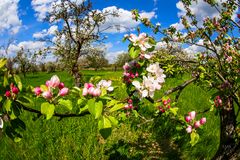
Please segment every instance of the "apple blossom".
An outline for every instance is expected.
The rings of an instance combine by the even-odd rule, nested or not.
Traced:
[[[18,94],[19,90],[17,87],[13,86],[12,88],[12,92],[15,94]]]
[[[201,125],[200,121],[196,121],[194,124],[195,129],[196,128],[199,128]]]
[[[187,133],[191,133],[192,131],[192,126],[189,125],[186,129],[186,131]]]
[[[57,75],[54,75],[54,77],[53,75],[48,83],[48,87],[50,87],[55,88],[59,86],[60,82],[60,80]]]
[[[97,89],[94,89],[92,96],[93,94],[93,96],[97,97],[101,95],[101,91],[100,88],[95,88]]]
[[[35,89],[34,87],[34,91],[35,95],[39,96],[42,92],[40,87],[36,87]]]
[[[0,118],[0,127],[2,130],[4,123],[1,117]]]
[[[42,94],[42,96],[46,99],[51,99],[53,96],[51,92],[49,91],[44,91]]]
[[[188,113],[192,121],[196,116],[196,113],[197,112],[193,111]]]
[[[63,88],[59,91],[59,95],[62,96],[64,96],[68,94],[69,90],[69,89],[65,87]]]
[[[10,91],[6,91],[5,94],[6,97],[11,97],[11,92]]]
[[[185,119],[187,123],[188,121],[188,123],[192,120],[190,116],[186,116]]]
[[[206,123],[206,118],[204,117],[200,119],[200,124],[202,125]]]
[[[62,81],[58,86],[59,89],[63,89],[65,85],[64,84]]]
[[[85,96],[88,94],[88,89],[84,87],[83,90],[82,95]]]

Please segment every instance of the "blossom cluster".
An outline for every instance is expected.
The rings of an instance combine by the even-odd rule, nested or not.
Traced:
[[[163,100],[163,106],[159,106],[158,108],[160,112],[164,113],[166,110],[171,108],[171,105],[170,104],[171,100],[169,99],[165,100]]]
[[[55,76],[52,76],[50,80],[47,80],[45,86],[47,86],[43,88],[39,87],[34,88],[34,92],[36,96],[41,96],[46,99],[49,100],[50,100],[54,97],[54,93],[57,89],[58,91],[57,97],[58,96],[64,96],[68,94],[69,90],[67,87],[65,87],[64,83],[59,81],[61,80],[57,77],[59,76],[53,75]]]
[[[221,107],[223,105],[222,98],[221,100],[220,96],[216,96],[215,100],[214,101],[215,106],[217,107]]]
[[[186,132],[189,133],[191,133],[194,127],[196,129],[198,128],[206,123],[206,118],[204,117],[199,120],[194,121],[194,120],[196,116],[196,112],[194,111],[191,112],[190,113],[189,111],[188,116],[185,117],[185,121],[189,124],[188,125],[186,129]]]
[[[112,92],[114,88],[111,86],[112,82],[112,81],[101,80],[96,86],[95,88],[94,84],[90,83],[85,83],[84,86],[82,94],[84,96],[90,95],[95,97],[99,97],[101,95],[102,91],[101,89],[106,89],[106,90],[111,92],[111,90]]]
[[[5,96],[8,98],[15,98],[18,93],[19,93],[19,89],[12,83],[10,85],[10,90],[8,90],[5,92]]]
[[[165,81],[166,74],[163,74],[163,70],[159,67],[159,63],[153,63],[155,64],[150,64],[146,69],[148,73],[147,76],[143,76],[143,80],[142,83],[136,80],[132,82],[132,83],[138,91],[143,99],[145,97],[149,97],[153,98],[156,90],[160,90],[162,86],[162,85]]]
[[[138,71],[136,70],[140,68],[139,62],[138,64],[136,61],[132,61],[128,63],[124,63],[126,64],[123,66],[124,71],[123,75],[124,77],[124,81],[128,83],[131,83],[131,80],[138,77],[139,75]]]

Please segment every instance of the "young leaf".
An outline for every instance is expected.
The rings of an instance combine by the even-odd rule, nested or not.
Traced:
[[[22,90],[22,83],[20,77],[18,75],[14,75],[14,80],[16,83],[20,91]]]
[[[95,99],[90,99],[89,101],[88,99],[87,106],[88,104],[88,109],[91,114],[95,116]]]
[[[52,117],[54,113],[55,107],[54,105],[47,102],[45,102],[41,104],[41,113],[45,115],[46,115],[46,119],[48,120]]]
[[[124,104],[120,103],[121,104],[117,104],[112,107],[109,111],[109,112],[113,112],[118,110],[124,108]]]
[[[193,146],[198,142],[199,138],[199,136],[196,132],[192,132],[190,136],[191,139],[190,144]]]
[[[132,46],[129,51],[129,53],[130,57],[134,59],[138,57],[140,52],[140,49],[135,48],[137,47]]]
[[[95,105],[95,119],[98,119],[102,114],[103,109],[103,105],[102,101],[98,101],[100,102],[96,102]]]
[[[4,103],[3,104],[3,108],[5,108],[7,112],[10,112],[11,110],[11,105],[12,101],[10,99],[6,99]]]
[[[114,126],[117,126],[118,125],[118,121],[115,117],[109,116],[108,115],[108,119],[112,122],[110,123]]]
[[[58,102],[60,105],[64,106],[70,110],[72,110],[73,106],[72,108],[72,102],[69,100],[59,99]]]

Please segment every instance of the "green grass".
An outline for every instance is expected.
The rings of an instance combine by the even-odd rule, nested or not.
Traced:
[[[105,141],[100,137],[97,131],[97,124],[93,117],[89,115],[81,118],[67,118],[60,120],[55,117],[47,121],[42,118],[33,121],[33,115],[24,111],[21,117],[27,125],[27,129],[24,133],[24,137],[19,143],[15,143],[7,137],[3,136],[0,142],[0,159],[6,160],[19,159],[56,159],[60,160],[71,159],[144,159],[205,159],[211,159],[217,149],[219,142],[219,119],[212,113],[207,113],[203,115],[198,115],[198,117],[207,116],[207,122],[203,129],[199,131],[200,135],[200,142],[193,147],[188,144],[189,137],[184,131],[179,133],[185,136],[181,139],[176,139],[175,124],[163,118],[160,118],[152,122],[141,125],[141,127],[137,127],[137,124],[141,123],[139,119],[132,118],[122,124],[118,129],[114,129],[113,134]],[[183,90],[180,96],[178,105],[180,114],[185,114],[193,110],[202,111],[210,106],[208,101],[211,92],[206,92],[198,86],[191,84]],[[67,72],[57,72],[55,73],[46,73],[28,74],[22,83],[37,86],[43,83],[53,75],[57,74],[64,83],[69,87],[73,85],[73,79]],[[105,79],[118,79],[122,72],[100,71],[83,71],[84,79],[86,81],[92,76],[101,76]],[[162,93],[169,88],[177,85],[190,78],[188,75],[168,79],[161,92],[158,93],[155,98],[161,97]],[[151,110],[147,107],[140,110],[141,113],[146,114],[151,118]]]

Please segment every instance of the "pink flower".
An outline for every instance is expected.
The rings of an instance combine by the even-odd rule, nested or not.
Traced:
[[[42,93],[42,96],[46,99],[51,99],[53,95],[52,94],[50,91],[46,91]]]
[[[52,76],[49,82],[48,87],[50,87],[54,88],[58,87],[60,83],[60,78],[59,80],[58,76],[54,75],[55,76]]]
[[[227,56],[226,61],[229,63],[233,62],[232,61],[232,56]]]
[[[133,105],[131,104],[127,105],[129,106],[129,109],[133,109]]]
[[[101,94],[101,90],[98,88],[94,89],[94,90],[92,95],[96,97],[100,96]]]
[[[83,90],[82,95],[85,96],[88,94],[88,89],[84,87]]]
[[[11,97],[11,92],[10,91],[6,91],[5,94],[6,97]]]
[[[191,133],[192,131],[192,126],[189,125],[186,129],[187,133]]]
[[[17,87],[13,86],[12,88],[12,92],[15,94],[18,94],[19,90]]]
[[[88,89],[92,87],[93,87],[95,86],[91,83],[86,83],[85,82],[84,87]]]
[[[49,86],[50,81],[48,79],[45,84],[48,88]]]
[[[63,89],[65,85],[64,84],[62,81],[58,86],[59,89]]]
[[[127,103],[124,107],[125,110],[129,109],[129,105]]]
[[[204,117],[200,119],[200,124],[202,125],[206,123],[206,118]]]
[[[200,121],[196,121],[194,124],[195,129],[196,128],[199,128],[201,125]]]
[[[192,121],[196,116],[196,112],[194,111],[190,112],[189,111],[189,115]]]
[[[129,99],[128,102],[130,104],[134,103],[133,102],[132,99]]]
[[[42,92],[40,87],[36,87],[35,89],[34,87],[34,91],[35,95],[39,96]]]
[[[191,121],[191,117],[190,116],[186,116],[185,118],[186,122],[190,123],[189,122]]]
[[[68,94],[69,90],[69,89],[65,87],[63,88],[59,91],[59,95],[62,96],[64,96]]]
[[[167,105],[168,103],[165,99],[163,102],[164,105]]]
[[[94,87],[90,87],[88,90],[88,93],[91,95],[93,95],[95,88]]]

